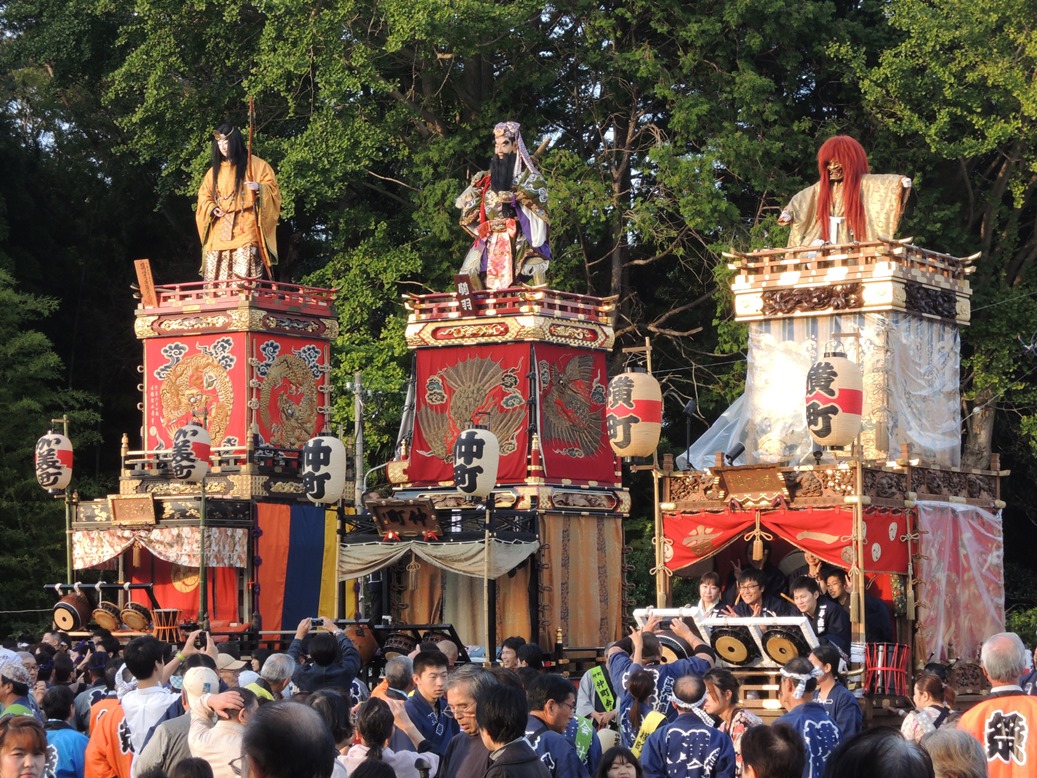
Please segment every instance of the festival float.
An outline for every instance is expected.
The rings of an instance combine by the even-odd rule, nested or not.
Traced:
[[[880,705],[910,696],[911,671],[930,662],[953,665],[952,678],[961,692],[977,691],[985,682],[977,662],[983,639],[1004,629],[1003,551],[999,460],[995,453],[987,469],[961,468],[960,328],[969,325],[971,264],[977,257],[959,258],[893,239],[911,182],[901,177],[867,175],[867,158],[854,140],[838,138],[824,145],[818,155],[820,182],[796,196],[780,220],[792,225],[788,247],[728,254],[735,318],[748,327],[747,375],[744,395],[678,459],[665,458],[658,474],[662,492],[657,557],[666,574],[658,578],[656,609],[679,612],[670,601],[670,575],[696,577],[711,569],[725,576],[734,564],[758,554],[746,544],[770,544],[770,559],[786,574],[803,565],[804,551],[850,573],[854,584],[849,605],[854,634],[849,669],[869,699]],[[774,672],[790,655],[803,654],[816,642],[810,628],[758,619],[709,619],[695,613],[694,620],[711,639],[723,663],[744,674]],[[867,643],[865,595],[879,599],[895,618],[892,642]],[[825,189],[833,193],[829,202],[818,203]],[[854,206],[866,219],[854,225]]]
[[[544,281],[551,260],[546,186],[513,121],[495,127],[491,169],[475,175],[456,203],[473,242],[450,292],[404,296],[413,369],[394,458],[386,466],[389,494],[365,493],[360,504],[343,511],[342,445],[330,437],[330,344],[338,332],[331,290],[240,277],[153,288],[144,266],[135,330],[143,346],[141,448],[124,441],[119,494],[69,505],[69,581],[57,585],[56,623],[67,630],[97,624],[174,638],[194,623],[243,640],[275,639],[305,617],[329,612],[346,619],[366,658],[408,652],[431,632],[491,653],[505,635],[524,635],[555,649],[555,660],[589,659],[625,632],[623,519],[631,510],[621,456],[651,472],[655,486],[657,602],[634,615],[687,619],[717,650],[719,663],[739,672],[766,699],[778,666],[817,642],[802,617],[730,619],[671,602],[670,578],[717,571],[724,580],[736,561],[760,559],[764,545],[785,574],[802,565],[805,552],[851,573],[852,673],[867,698],[881,705],[907,696],[909,671],[928,662],[954,663],[959,690],[976,690],[984,683],[975,660],[983,638],[1004,628],[999,458],[983,470],[960,467],[959,329],[969,324],[971,258],[958,258],[894,238],[911,180],[868,174],[863,148],[847,139],[821,147],[818,183],[793,198],[780,220],[792,225],[788,247],[728,254],[736,319],[749,327],[745,394],[686,453],[656,459],[662,398],[651,374],[650,346],[624,350],[643,357],[649,372],[630,370],[609,380],[615,300],[551,290]],[[54,489],[72,462],[64,435],[52,432],[37,454]],[[888,608],[896,631],[890,642],[868,643],[865,593]],[[667,652],[680,655],[680,641],[664,633]],[[90,570],[99,584],[77,582],[78,573]]]

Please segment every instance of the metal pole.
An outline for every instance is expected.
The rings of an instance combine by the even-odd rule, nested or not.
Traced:
[[[362,381],[362,372],[354,372],[354,418],[355,432],[354,436],[355,446],[355,463],[354,467],[355,477],[354,504],[359,512],[365,488],[364,461]]]
[[[491,641],[494,640],[495,625],[491,627],[489,580],[491,545],[492,534],[491,529],[492,509],[494,498],[492,491],[486,498],[486,505],[484,535],[484,555],[483,576],[484,614],[486,634],[486,651],[484,664],[489,667],[494,659],[495,647]]]
[[[205,478],[201,480],[199,523],[200,531],[199,585],[199,595],[200,601],[198,622],[202,629],[208,629],[207,606],[207,587],[205,521],[206,513],[206,501]]]
[[[73,583],[72,522],[72,494],[71,485],[63,490],[63,495],[65,506],[66,555],[66,582]],[[61,424],[62,428],[62,433],[67,439],[69,432],[69,421],[66,413],[59,419],[51,419],[51,424]]]

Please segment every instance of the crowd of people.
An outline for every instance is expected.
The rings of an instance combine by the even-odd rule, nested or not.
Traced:
[[[457,646],[447,640],[422,644],[410,655],[389,658],[372,689],[356,678],[362,661],[351,639],[329,618],[302,620],[285,654],[260,651],[243,660],[232,643],[216,644],[206,632],[193,632],[182,646],[168,646],[152,636],[136,637],[124,646],[104,629],[75,644],[62,632],[47,632],[39,644],[24,635],[16,646],[0,649],[0,778],[340,778],[374,776],[469,778],[746,778],[969,778],[1031,775],[1037,762],[1037,744],[1030,729],[1037,724],[1037,683],[1029,652],[1015,633],[996,634],[985,642],[980,660],[992,687],[989,696],[959,715],[942,667],[930,665],[913,678],[914,705],[899,730],[881,727],[863,730],[860,701],[841,682],[838,643],[828,641],[779,668],[777,699],[785,713],[768,725],[743,704],[738,676],[716,664],[714,650],[678,619],[668,627],[689,646],[688,657],[664,663],[656,618],[608,648],[605,660],[577,679],[546,671],[541,647],[516,636],[504,640],[495,666],[457,665]],[[708,576],[701,584],[705,601],[718,582]],[[746,570],[737,580],[756,580]]]

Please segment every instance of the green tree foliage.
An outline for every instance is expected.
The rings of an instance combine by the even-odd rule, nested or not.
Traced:
[[[402,339],[406,294],[447,289],[468,245],[452,202],[474,172],[485,168],[495,121],[516,119],[550,184],[554,287],[616,298],[617,350],[651,337],[671,423],[692,395],[711,418],[741,389],[744,330],[732,323],[722,250],[781,245],[788,235],[774,219],[791,194],[816,179],[815,150],[823,139],[838,132],[853,134],[869,149],[874,170],[912,174],[918,185],[905,230],[930,247],[962,255],[982,249],[967,375],[973,408],[1015,407],[1010,429],[1037,441],[1028,362],[1019,358],[1018,335],[1028,342],[1034,252],[1033,47],[1028,18],[1005,0],[965,2],[786,0],[606,0],[565,2],[442,0],[223,0],[14,0],[0,6],[6,106],[22,140],[26,207],[20,247],[19,278],[39,293],[53,277],[82,279],[78,288],[62,291],[61,323],[81,321],[80,330],[62,325],[53,335],[77,385],[111,396],[102,376],[131,374],[140,348],[129,338],[129,258],[151,256],[160,283],[193,279],[199,251],[192,221],[192,199],[208,161],[210,129],[225,119],[246,127],[248,97],[256,100],[255,148],[276,167],[285,199],[279,237],[282,279],[335,287],[342,334],[335,346],[336,422],[351,427],[353,373],[364,372],[369,464],[391,456],[410,361]],[[46,229],[40,216],[65,210],[73,214],[65,230]],[[70,335],[76,332],[106,333],[104,348]],[[671,444],[683,444],[684,424],[670,423]],[[112,359],[122,359],[124,371],[103,371]],[[134,401],[132,376],[123,389]]]
[[[5,570],[4,603],[9,610],[0,615],[0,635],[27,628],[35,630],[49,621],[49,606],[53,598],[44,593],[43,584],[65,579],[65,542],[63,502],[55,500],[37,484],[32,464],[36,440],[48,430],[50,420],[60,412],[70,412],[73,431],[78,423],[88,431],[85,435],[72,435],[73,444],[94,442],[89,430],[99,420],[92,399],[86,393],[59,388],[63,367],[46,336],[30,327],[33,322],[52,313],[57,301],[20,292],[6,269],[7,257],[0,253],[0,361],[4,375],[0,385],[0,407],[4,412],[4,423],[0,428],[0,511],[5,519],[0,524],[0,565]]]
[[[1037,362],[1031,348],[1037,311],[1037,83],[1034,78],[1037,55],[1033,33],[1033,5],[993,0],[952,0],[935,4],[911,0],[896,0],[889,4],[889,20],[900,41],[882,53],[874,65],[856,61],[866,107],[893,132],[915,164],[920,196],[908,234],[924,236],[927,244],[961,256],[981,252],[973,280],[973,325],[963,333],[963,391],[967,436],[963,465],[988,467],[991,450],[1003,452],[1002,462],[1017,474],[1005,484],[1013,511],[1023,511],[1033,520],[1034,455],[1037,451]],[[1028,523],[1007,521],[1005,546],[1012,552],[1028,534]]]

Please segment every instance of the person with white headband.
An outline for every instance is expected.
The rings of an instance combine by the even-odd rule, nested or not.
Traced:
[[[822,778],[827,760],[840,742],[840,730],[833,720],[829,717],[821,703],[813,701],[812,697],[822,673],[807,658],[797,657],[786,663],[780,672],[778,700],[787,713],[774,722],[789,725],[799,733],[803,739],[807,757],[802,778]]]
[[[711,725],[709,715],[702,709],[707,697],[707,689],[702,677],[687,674],[674,683],[671,705],[679,714],[675,720],[657,729],[648,737],[641,750],[641,760],[645,778],[732,778],[735,774],[735,754],[732,739]]]

